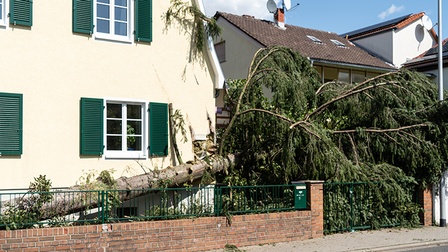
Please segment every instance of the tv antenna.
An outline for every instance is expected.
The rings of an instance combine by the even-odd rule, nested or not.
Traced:
[[[268,0],[267,4],[267,8],[269,12],[274,14],[277,10],[277,5],[274,0]]]
[[[290,11],[294,9],[300,5],[298,2],[296,5],[292,6],[291,1],[292,0],[280,0],[280,1],[277,5],[276,1],[272,0],[268,0],[267,3],[267,8],[270,13],[274,14],[276,13],[278,8],[282,9],[286,9],[286,11]]]
[[[423,24],[423,27],[427,30],[431,30],[433,28],[433,24],[430,18],[428,17],[430,16],[424,15],[423,16],[421,19]]]

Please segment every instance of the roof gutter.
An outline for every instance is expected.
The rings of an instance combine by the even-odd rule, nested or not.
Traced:
[[[379,72],[386,72],[397,71],[398,69],[392,67],[390,68],[386,68],[370,66],[355,64],[346,63],[329,61],[320,59],[311,58],[310,61],[314,64],[318,63],[323,65],[337,67],[341,67],[341,66],[353,69],[362,70],[369,70]]]
[[[213,71],[215,74],[215,88],[218,89],[223,89],[225,80],[224,75],[219,62],[214,46],[214,44],[213,40],[211,36],[207,36],[207,54],[211,60],[211,64]],[[205,13],[205,9],[203,4],[203,0],[195,0],[196,3],[202,13]]]

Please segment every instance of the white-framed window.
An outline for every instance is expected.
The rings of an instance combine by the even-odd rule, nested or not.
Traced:
[[[147,121],[146,114],[146,103],[142,102],[132,102],[105,100],[105,110],[106,108],[105,119],[105,158],[143,158],[146,156],[147,136],[147,130],[145,122]]]
[[[95,37],[102,39],[116,40],[121,41],[130,42],[132,41],[133,21],[132,23],[133,17],[132,18],[133,8],[133,1],[129,0],[95,0],[94,5],[94,17]]]
[[[103,156],[107,158],[143,159],[147,158],[168,156],[168,147],[169,149],[168,137],[169,133],[168,128],[169,123],[168,116],[169,105],[167,103],[151,102],[135,100],[122,100],[114,98],[108,99],[81,97],[80,104],[80,156]]]
[[[307,37],[315,43],[320,44],[322,44],[322,41],[314,36],[308,35],[306,35]]]

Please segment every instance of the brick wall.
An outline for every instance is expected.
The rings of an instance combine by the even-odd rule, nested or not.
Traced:
[[[427,188],[419,189],[418,195],[419,201],[420,206],[424,209],[422,213],[420,213],[420,220],[421,224],[425,226],[429,226],[433,225],[433,208],[432,191],[433,190],[429,189],[433,187],[429,187]]]
[[[301,211],[232,216],[230,224],[226,217],[209,217],[174,220],[124,223],[97,225],[5,231],[0,231],[0,251],[69,251],[77,250],[100,251],[203,251],[223,248],[227,243],[238,247],[254,245],[302,240],[321,237],[323,233],[323,184],[319,182],[312,182],[307,182],[310,209]]]

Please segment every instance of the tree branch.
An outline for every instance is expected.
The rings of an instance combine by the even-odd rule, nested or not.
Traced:
[[[372,133],[380,133],[397,132],[402,131],[408,129],[419,127],[425,127],[429,126],[428,124],[424,123],[423,124],[419,124],[413,125],[390,129],[364,129],[365,132]],[[338,131],[333,131],[332,133],[336,134],[355,133],[358,131],[356,130],[340,130]]]

